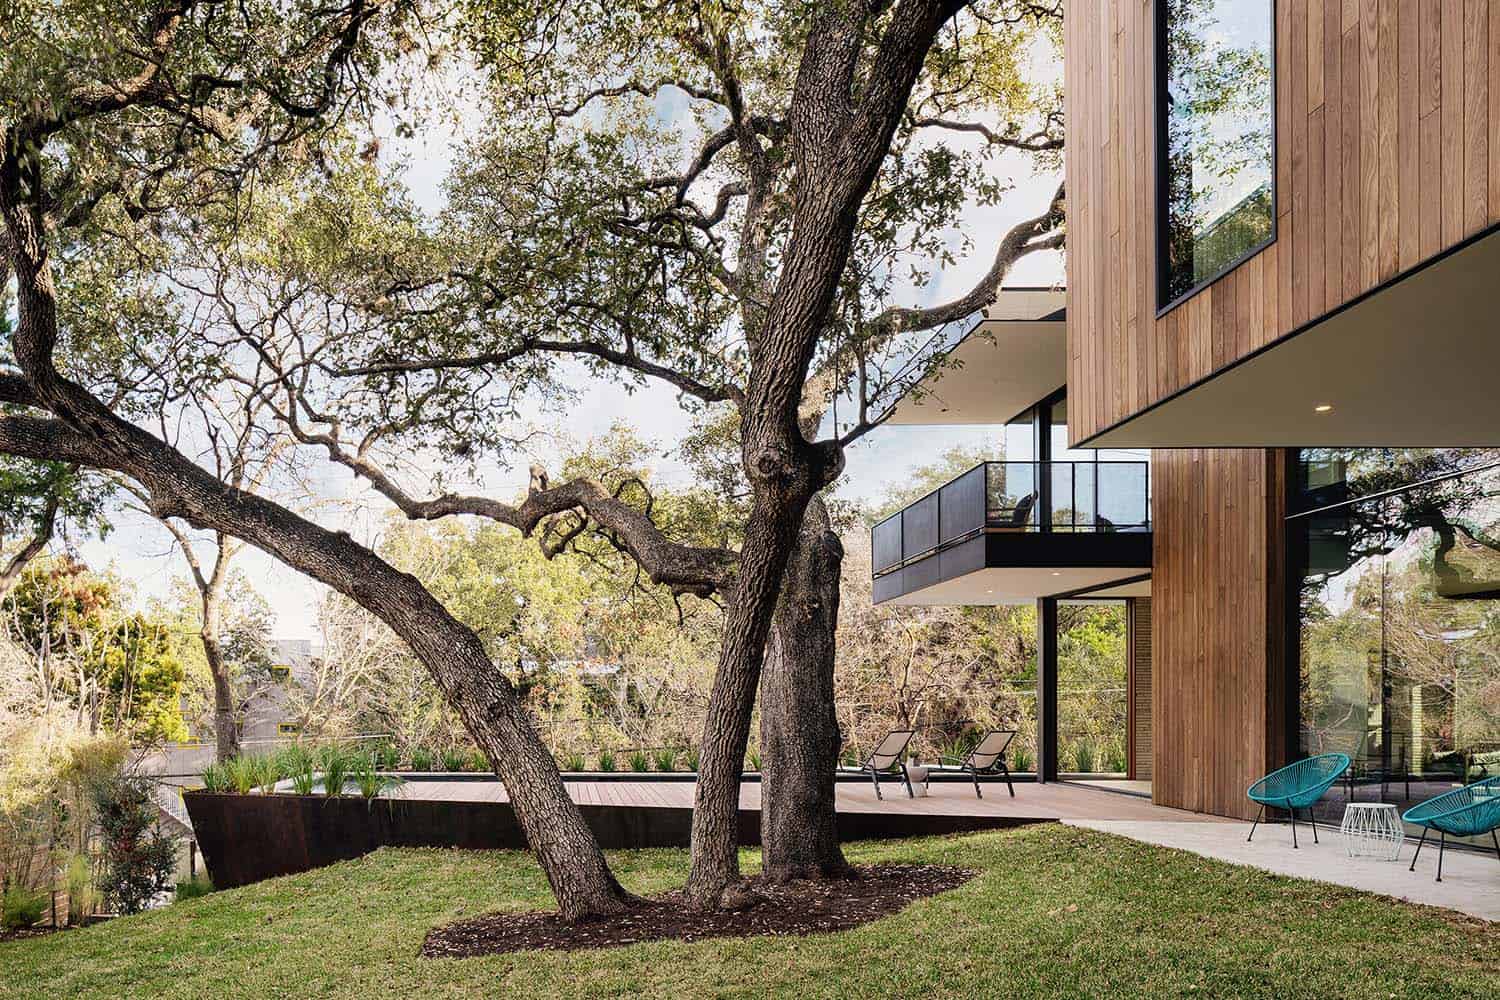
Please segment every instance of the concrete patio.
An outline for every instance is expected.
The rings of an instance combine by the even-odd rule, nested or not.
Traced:
[[[1423,849],[1414,873],[1407,870],[1417,845],[1410,840],[1403,845],[1398,862],[1346,857],[1338,830],[1319,826],[1319,843],[1315,845],[1305,825],[1300,834],[1300,849],[1293,849],[1289,826],[1261,824],[1252,843],[1245,842],[1252,824],[1236,822],[1208,825],[1142,820],[1087,817],[1062,820],[1066,823],[1292,877],[1331,883],[1416,903],[1442,907],[1490,921],[1500,920],[1500,861],[1493,852],[1450,850],[1444,855],[1443,882],[1433,880],[1439,854],[1431,837]]]

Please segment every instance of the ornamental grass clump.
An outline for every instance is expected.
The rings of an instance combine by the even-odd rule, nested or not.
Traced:
[[[346,781],[349,774],[351,763],[347,754],[343,749],[335,746],[323,747],[319,755],[319,762],[322,774],[322,782],[325,795],[329,797],[335,797],[343,794]]]
[[[371,756],[363,756],[358,761],[352,772],[352,778],[361,796],[368,801],[372,801],[388,791],[393,790],[403,784],[402,779],[379,770]]]
[[[616,771],[617,765],[615,754],[609,750],[601,750],[597,756],[598,771],[607,773]]]
[[[205,767],[201,777],[203,790],[212,793],[226,793],[234,790],[229,761],[211,763]]]
[[[663,748],[656,751],[654,757],[655,767],[657,771],[666,773],[673,772],[676,768],[678,753],[674,748]]]
[[[432,771],[434,761],[432,752],[425,748],[414,748],[411,752],[412,771],[423,772]]]
[[[1097,751],[1094,743],[1091,739],[1085,738],[1077,741],[1074,746],[1074,756],[1075,772],[1080,773],[1094,773],[1097,765]]]
[[[293,793],[299,795],[313,795],[317,781],[317,774],[312,761],[310,759],[302,770],[291,775],[290,779]]]
[[[466,755],[457,747],[442,750],[439,755],[440,769],[445,772],[460,772],[464,770]]]
[[[687,748],[684,753],[684,762],[687,770],[694,773],[698,772],[700,761],[700,751],[697,746]]]
[[[571,772],[581,772],[585,770],[586,764],[584,756],[580,753],[573,752],[565,755],[561,760],[563,770]]]
[[[650,757],[646,751],[638,749],[630,753],[628,760],[630,770],[634,772],[646,772],[650,770]]]

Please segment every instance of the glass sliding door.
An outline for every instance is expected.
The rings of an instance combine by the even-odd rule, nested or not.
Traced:
[[[1322,811],[1336,820],[1348,798],[1409,805],[1461,784],[1500,773],[1500,464],[1500,454],[1469,451],[1402,453],[1365,451],[1332,455],[1326,451],[1302,453],[1301,482],[1292,507],[1325,504],[1292,516],[1288,523],[1297,616],[1299,748],[1304,755],[1339,750],[1354,761],[1350,781],[1324,799]]]

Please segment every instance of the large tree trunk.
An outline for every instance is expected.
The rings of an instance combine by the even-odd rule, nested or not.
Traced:
[[[718,906],[725,889],[738,878],[738,813],[740,785],[755,696],[783,572],[797,534],[808,495],[771,497],[761,492],[754,501],[741,554],[741,571],[726,617],[719,661],[705,721],[691,836],[692,855],[687,890],[693,904],[703,909]]]
[[[813,497],[785,573],[762,672],[760,708],[762,769],[761,831],[765,878],[773,882],[844,875],[849,871],[839,845],[835,807],[835,775],[841,743],[834,704],[834,669],[843,549],[821,497]]]

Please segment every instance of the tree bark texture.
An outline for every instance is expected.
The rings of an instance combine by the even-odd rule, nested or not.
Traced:
[[[217,585],[201,594],[202,625],[200,640],[212,680],[214,693],[214,723],[217,760],[224,761],[239,754],[240,742],[232,688],[220,641],[222,622],[222,595]],[[218,584],[220,577],[216,571],[214,584]]]
[[[784,576],[762,673],[760,699],[762,774],[761,828],[764,876],[773,882],[844,875],[849,869],[839,846],[835,805],[835,775],[841,743],[834,702],[834,672],[843,549],[821,497],[812,498]]]

